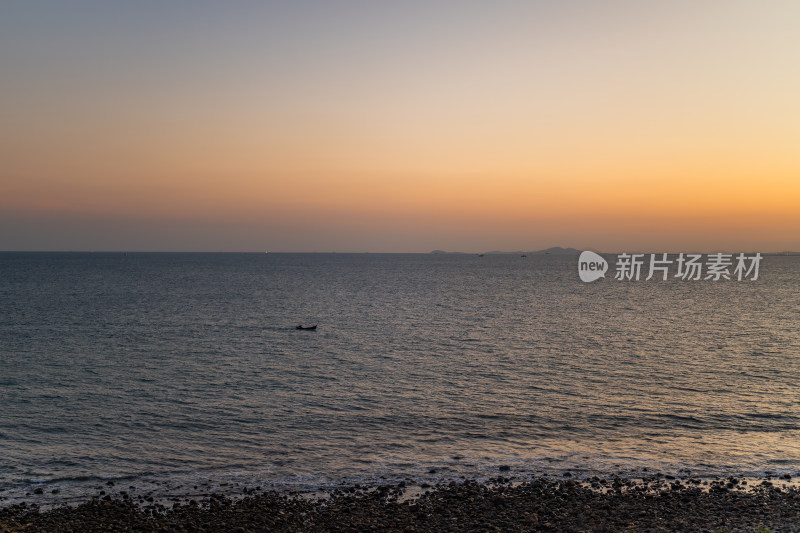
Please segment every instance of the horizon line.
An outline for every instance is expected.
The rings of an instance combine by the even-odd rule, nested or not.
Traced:
[[[161,253],[214,254],[260,254],[265,255],[276,254],[375,254],[408,255],[494,255],[535,254],[548,255],[544,252],[551,249],[531,250],[518,250],[506,251],[502,250],[480,251],[449,251],[441,250],[404,252],[400,251],[321,251],[317,250],[307,251],[286,251],[220,250],[95,250],[70,249],[66,250],[0,250],[0,254],[15,253],[65,253],[110,254],[157,254]],[[681,253],[692,254],[715,254],[760,253],[764,255],[800,255],[800,251],[787,250],[775,251],[744,250],[738,249],[734,251],[728,250],[701,251],[697,250],[681,251],[683,252],[630,250],[616,251],[601,251],[591,248],[587,248],[583,250],[574,248],[561,248],[566,251],[553,253],[549,255],[576,255],[583,251],[591,251],[601,254],[613,255],[625,253],[661,254],[676,255]]]

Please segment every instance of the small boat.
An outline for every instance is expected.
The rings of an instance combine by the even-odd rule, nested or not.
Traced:
[[[300,324],[299,323],[296,327],[297,330],[316,330],[317,326],[318,325],[308,326],[305,327]]]

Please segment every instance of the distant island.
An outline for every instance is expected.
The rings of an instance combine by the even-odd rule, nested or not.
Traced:
[[[482,255],[510,255],[514,254],[519,255],[519,254],[530,255],[546,255],[550,254],[555,255],[575,255],[580,254],[580,250],[572,248],[554,247],[536,251],[500,251],[496,250],[484,252]],[[430,254],[466,254],[466,252],[450,252],[442,250],[432,250]]]

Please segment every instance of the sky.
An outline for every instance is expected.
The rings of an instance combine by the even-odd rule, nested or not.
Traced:
[[[623,1],[305,1],[265,2],[25,0],[0,5],[0,250],[387,252],[530,250],[559,246],[601,251],[718,252],[800,250],[800,3],[793,0],[760,2],[729,0],[651,2]]]

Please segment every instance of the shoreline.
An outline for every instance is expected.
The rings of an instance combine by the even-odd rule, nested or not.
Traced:
[[[718,480],[682,479],[657,474],[641,480],[616,478],[583,480],[538,478],[520,482],[501,475],[482,483],[472,480],[442,482],[432,486],[398,484],[363,487],[358,485],[316,493],[275,491],[244,487],[239,495],[215,493],[163,503],[148,495],[133,495],[121,489],[117,494],[99,494],[79,505],[55,507],[45,511],[35,504],[18,504],[0,509],[0,531],[96,531],[119,530],[152,531],[465,531],[767,531],[800,531],[800,489],[793,483],[782,484],[764,478],[755,482],[733,477]]]
[[[661,480],[688,482],[695,480],[698,487],[707,487],[720,480],[737,479],[745,486],[752,486],[766,481],[780,487],[800,487],[800,469],[787,467],[750,471],[746,468],[690,468],[684,465],[625,466],[617,463],[614,468],[551,467],[547,470],[540,465],[519,464],[512,461],[489,461],[483,466],[454,455],[454,464],[441,461],[418,465],[416,469],[404,468],[393,472],[385,469],[377,471],[364,470],[357,474],[349,472],[347,476],[297,474],[293,476],[275,477],[272,472],[238,470],[226,472],[168,472],[138,475],[96,476],[76,478],[44,479],[12,484],[0,484],[0,509],[24,503],[42,510],[64,506],[77,506],[96,497],[101,498],[107,495],[120,500],[126,494],[135,499],[152,497],[155,502],[170,506],[174,503],[209,497],[213,492],[235,500],[255,491],[273,491],[283,494],[323,495],[334,491],[353,487],[404,486],[407,498],[415,488],[419,493],[433,486],[469,480],[487,484],[500,475],[517,484],[543,479],[553,481],[572,480],[600,489],[599,480],[617,480],[642,484]],[[458,469],[463,464],[474,468]]]

